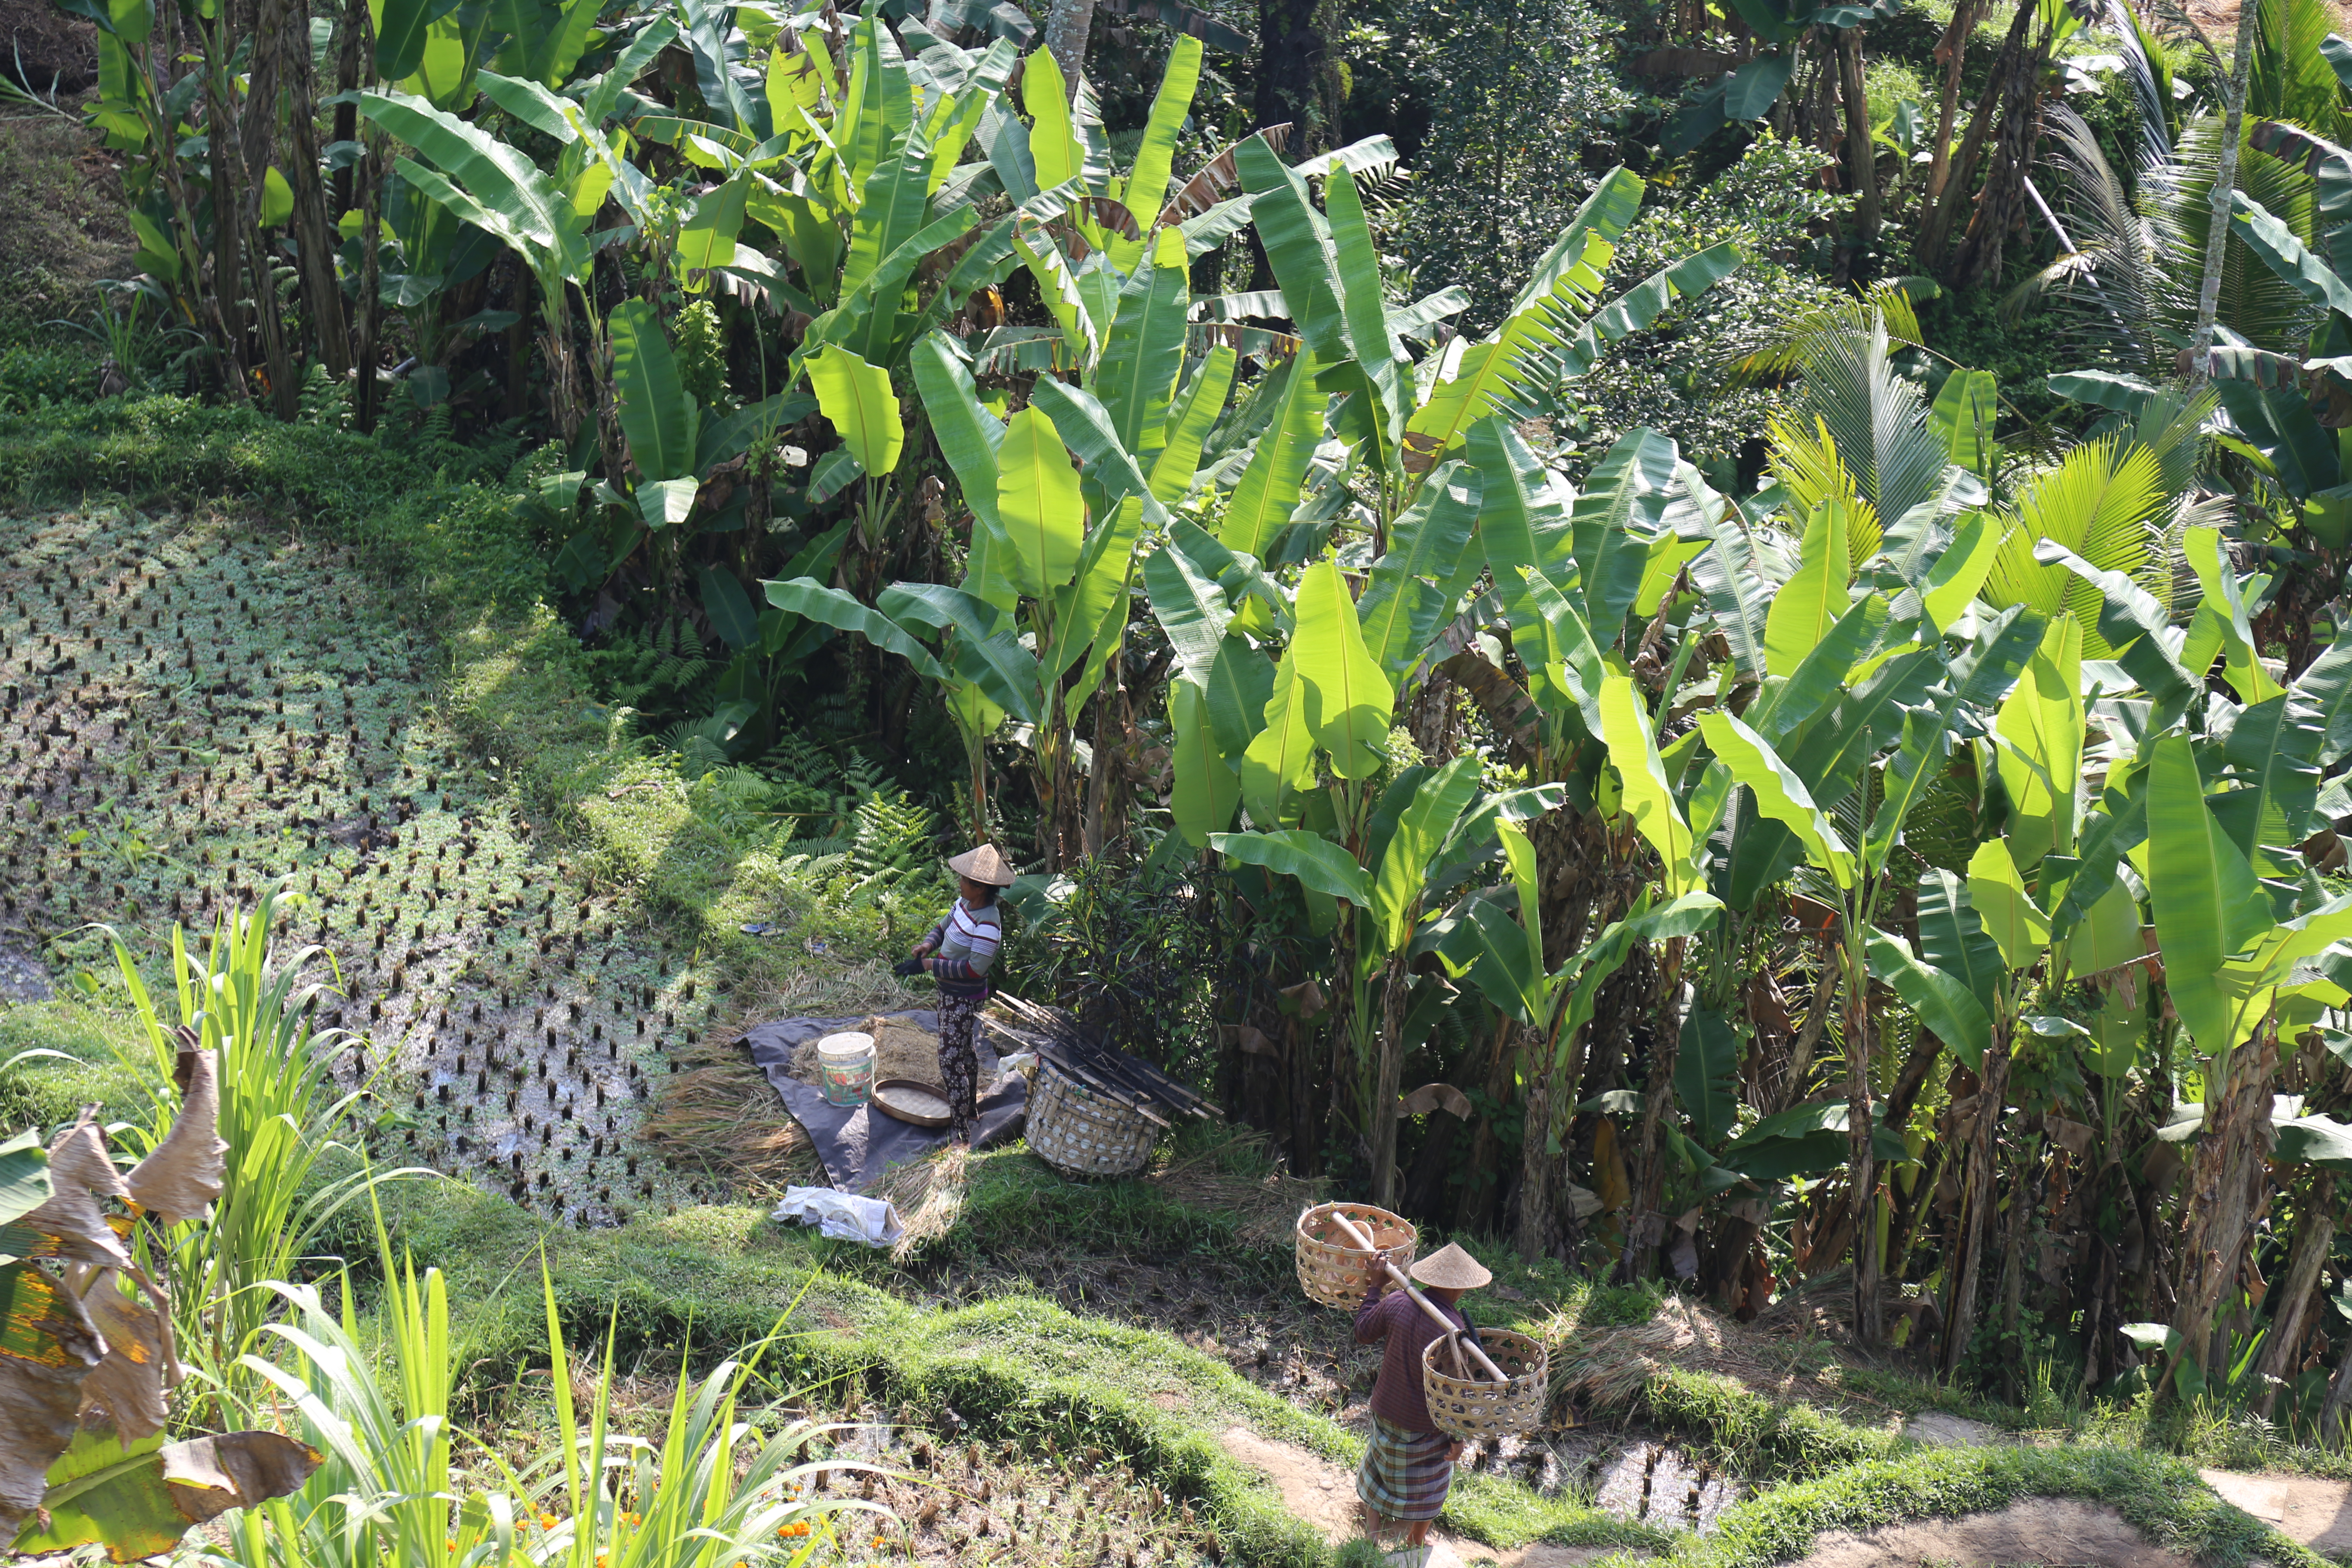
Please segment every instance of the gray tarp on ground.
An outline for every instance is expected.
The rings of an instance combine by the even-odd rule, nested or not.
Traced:
[[[947,1142],[947,1130],[915,1127],[867,1107],[837,1107],[826,1102],[821,1089],[792,1077],[794,1058],[803,1045],[830,1034],[860,1029],[866,1018],[792,1018],[758,1025],[740,1038],[792,1114],[810,1135],[828,1178],[838,1190],[861,1192],[892,1168],[920,1158]],[[1015,1072],[977,1101],[974,1147],[982,1147],[1018,1134],[1025,1121],[1027,1081]],[[977,1041],[978,1083],[985,1090],[994,1084],[1000,1070],[991,1035],[1020,1042],[1023,1032],[989,1020]],[[936,1035],[939,1026],[936,1011],[922,1010],[880,1015]]]

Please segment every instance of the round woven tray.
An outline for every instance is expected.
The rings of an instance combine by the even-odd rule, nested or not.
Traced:
[[[1454,1377],[1450,1336],[1433,1340],[1423,1352],[1423,1374],[1427,1408],[1433,1423],[1447,1436],[1465,1442],[1502,1436],[1532,1433],[1541,1423],[1548,1384],[1548,1356],[1542,1342],[1515,1331],[1487,1328],[1480,1333],[1487,1355],[1508,1379],[1500,1384],[1482,1376],[1467,1379]],[[1465,1349],[1462,1354],[1465,1371],[1476,1371]]]
[[[1041,1061],[1028,1100],[1025,1134],[1029,1148],[1055,1171],[1076,1176],[1126,1175],[1143,1169],[1149,1161],[1160,1129],[1138,1112],[1085,1087],[1049,1061]]]
[[[1310,1299],[1325,1306],[1352,1308],[1360,1304],[1375,1278],[1374,1255],[1359,1248],[1335,1222],[1334,1214],[1344,1214],[1359,1229],[1368,1231],[1378,1248],[1394,1250],[1394,1260],[1400,1270],[1409,1270],[1417,1247],[1417,1229],[1409,1222],[1387,1211],[1364,1204],[1333,1203],[1303,1210],[1296,1227],[1296,1259],[1301,1288]]]
[[[919,1127],[937,1129],[950,1123],[950,1107],[940,1086],[910,1079],[885,1079],[872,1085],[871,1105],[897,1120]]]

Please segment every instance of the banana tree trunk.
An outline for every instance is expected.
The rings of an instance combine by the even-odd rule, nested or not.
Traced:
[[[285,70],[288,0],[262,0],[255,12],[246,99],[239,132],[243,159],[242,200],[238,206],[251,246],[251,270],[256,327],[261,342],[273,401],[279,417],[289,422],[299,416],[299,382],[278,300],[270,245],[261,217],[267,174],[272,163],[279,89]],[[304,47],[308,48],[306,11]]]
[[[2222,1087],[2209,1090],[2207,1128],[2197,1146],[2188,1190],[2174,1321],[2179,1346],[2158,1393],[2177,1388],[2179,1370],[2185,1363],[2194,1364],[2200,1377],[2211,1371],[2214,1323],[2225,1297],[2235,1290],[2251,1237],[2255,1190],[2266,1177],[2272,1142],[2271,1105],[2279,1060],[2274,1029],[2266,1023],[2250,1041],[2227,1054],[2231,1058],[2214,1076]]]
[[[1523,1028],[1520,1035],[1520,1052],[1526,1086],[1517,1245],[1522,1258],[1531,1264],[1549,1251],[1559,1186],[1555,1162],[1549,1152],[1555,1089],[1550,1069],[1552,1045],[1540,1029]]]
[[[228,106],[221,79],[227,70],[233,45],[226,15],[215,18],[209,32],[199,26],[205,57],[200,68],[205,77],[208,155],[212,177],[215,244],[211,311],[226,364],[224,377],[232,402],[249,405],[251,398],[245,349],[245,325],[240,302],[244,294],[240,214],[245,210],[237,165],[242,162],[235,118]]]
[[[2331,1445],[2339,1444],[2346,1431],[2346,1411],[2352,1406],[2352,1341],[2348,1341],[2345,1352],[2331,1380],[2320,1416],[2320,1428],[2323,1440]]]
[[[2281,1293],[2260,1369],[2262,1379],[2252,1403],[2257,1415],[2270,1417],[2280,1388],[2294,1373],[2295,1359],[2322,1272],[2333,1249],[2339,1216],[2334,1206],[2336,1174],[2324,1171],[2310,1190],[2284,1280],[2276,1288]]]
[[[2026,37],[2037,7],[2020,0],[2017,13],[1974,111],[1943,190],[1927,212],[1916,251],[1923,266],[1940,266],[1960,204],[1968,197],[1979,155],[1993,124],[2011,73],[2024,51]]]
[[[1386,1208],[1395,1206],[1398,1106],[1400,1097],[1403,1029],[1410,983],[1409,954],[1401,951],[1391,957],[1383,974],[1381,1025],[1377,1045],[1377,1063],[1370,1104],[1366,1107],[1369,1142],[1370,1146],[1373,1202]]]
[[[1955,122],[1966,47],[1980,11],[1973,0],[1962,0],[1936,50],[1936,58],[1946,66],[1939,100],[1938,117],[1926,193],[1927,202],[1932,205],[1940,198],[1950,172],[1950,144]]]
[[[1666,1217],[1661,1210],[1665,1171],[1661,1127],[1663,1115],[1672,1100],[1683,1011],[1680,985],[1675,985],[1676,999],[1657,1009],[1658,1048],[1654,1052],[1651,1073],[1645,1088],[1640,1160],[1641,1180],[1632,1205],[1627,1240],[1614,1277],[1621,1284],[1650,1277],[1656,1269],[1656,1253],[1664,1235]]]
[[[289,26],[301,30],[299,38],[288,38],[289,86],[289,171],[294,201],[293,217],[300,279],[314,353],[337,385],[343,382],[351,367],[350,344],[335,259],[339,249],[318,167],[316,85],[305,10],[285,7]]]
[[[2002,1114],[2011,1063],[2005,1034],[1988,1049],[1968,1152],[1961,1257],[1953,1276],[1945,1314],[1946,1336],[1941,1369],[1948,1378],[1956,1375],[1967,1353],[1975,1330],[1984,1242],[1993,1202],[1993,1166],[1997,1150],[1996,1127]]]
[[[1849,1122],[1849,1172],[1855,1231],[1853,1265],[1854,1333],[1860,1346],[1876,1348],[1883,1336],[1880,1277],[1883,1262],[1878,1223],[1878,1178],[1873,1138],[1873,1102],[1869,1077],[1871,1047],[1867,975],[1859,952],[1850,942],[1847,952],[1846,1086]],[[1848,925],[1858,931],[1861,923],[1849,912]]]
[[[2013,57],[2003,87],[2000,121],[1995,155],[1972,217],[1948,270],[1953,286],[1965,289],[1981,281],[1997,284],[2000,279],[2007,238],[2021,209],[2040,129],[2042,79],[2053,44],[2053,35],[2045,28],[2038,45]]]
[[[374,431],[379,394],[377,358],[381,319],[380,254],[382,240],[381,185],[383,162],[380,133],[371,129],[365,137],[364,176],[360,191],[362,208],[361,271],[358,300],[359,320],[354,371],[357,425],[362,434]],[[560,393],[569,363],[554,351],[561,312],[551,301],[550,310],[550,377]],[[568,447],[576,432],[576,417],[567,428],[563,419],[567,403],[559,395],[555,404],[559,426]]]
[[[1838,36],[1838,50],[1846,128],[1846,158],[1849,182],[1858,197],[1856,216],[1856,249],[1866,250],[1874,246],[1881,221],[1881,202],[1875,171],[1875,154],[1869,118],[1863,64],[1863,27],[1859,25],[1842,29]]]

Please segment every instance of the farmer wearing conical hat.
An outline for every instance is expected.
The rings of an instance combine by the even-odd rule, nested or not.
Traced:
[[[997,893],[1015,880],[1015,869],[992,845],[982,845],[946,862],[960,879],[960,896],[948,912],[909,952],[909,965],[932,974],[939,984],[940,1071],[950,1110],[950,1141],[969,1144],[974,1121],[977,1070],[976,1041],[979,1014],[990,993],[986,975],[1000,952],[1003,933]]]
[[[1427,1410],[1423,1380],[1423,1351],[1444,1332],[1402,1289],[1390,1293],[1384,1270],[1375,1268],[1372,1285],[1355,1318],[1355,1340],[1363,1345],[1385,1342],[1382,1362],[1370,1406],[1373,1426],[1356,1486],[1366,1510],[1368,1531],[1376,1539],[1391,1521],[1405,1521],[1409,1546],[1426,1546],[1430,1522],[1440,1513],[1449,1490],[1454,1466],[1465,1448],[1437,1429]],[[1487,1285],[1492,1274],[1458,1246],[1451,1244],[1415,1263],[1409,1273],[1431,1302],[1475,1342],[1478,1335],[1455,1304],[1465,1292]]]

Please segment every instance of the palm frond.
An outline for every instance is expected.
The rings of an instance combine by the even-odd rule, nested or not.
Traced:
[[[2003,514],[2007,528],[1980,597],[1997,607],[2023,605],[2043,615],[2072,614],[2084,627],[2085,657],[2107,658],[2114,650],[2099,634],[2096,620],[2105,602],[2099,590],[2067,570],[2036,561],[2033,552],[2042,540],[2053,540],[2095,565],[2139,578],[2152,560],[2162,560],[2164,531],[2177,510],[2164,485],[2164,467],[2155,448],[2119,434],[2113,434],[2074,447],[2058,465],[2037,473],[2021,489],[2015,510]]]

